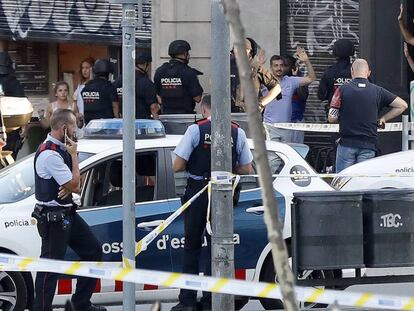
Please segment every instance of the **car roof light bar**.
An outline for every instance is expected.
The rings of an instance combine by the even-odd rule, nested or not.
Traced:
[[[85,128],[84,131],[84,138],[93,139],[117,139],[122,138],[123,128],[123,124],[122,119],[97,119],[95,120],[91,120]],[[163,125],[160,121],[156,120],[142,119],[137,119],[135,122],[135,135],[136,139],[147,139],[160,138],[165,137],[165,129]]]

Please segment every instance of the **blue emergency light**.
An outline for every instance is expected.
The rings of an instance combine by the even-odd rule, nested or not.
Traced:
[[[84,137],[90,139],[117,139],[122,138],[123,128],[123,123],[122,119],[97,119],[95,120],[91,120],[85,128],[84,131]],[[165,137],[165,130],[163,125],[160,121],[156,120],[142,119],[136,119],[135,122],[135,135],[136,139],[148,139]]]

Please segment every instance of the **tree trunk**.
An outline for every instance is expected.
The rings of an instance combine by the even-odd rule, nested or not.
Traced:
[[[243,27],[241,23],[239,6],[236,0],[222,0],[227,20],[234,36],[234,46],[240,79],[246,105],[250,133],[254,142],[254,156],[259,177],[260,185],[262,189],[262,197],[265,211],[264,218],[268,232],[268,238],[272,248],[273,261],[283,297],[286,310],[299,310],[294,291],[294,279],[292,271],[289,265],[287,248],[283,238],[282,231],[283,227],[279,219],[279,211],[272,183],[272,177],[270,168],[267,158],[267,154],[261,116],[259,112],[258,100],[252,80],[252,71],[245,49],[245,36]]]

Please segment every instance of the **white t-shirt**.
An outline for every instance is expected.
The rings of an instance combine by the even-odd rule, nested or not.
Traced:
[[[81,93],[83,89],[85,86],[85,84],[79,84],[75,91],[73,97],[75,101],[76,99],[76,103],[78,107],[79,113],[84,114],[84,104],[83,99],[81,95]]]
[[[73,176],[71,169],[64,163],[64,159],[62,157],[58,152],[51,150],[46,150],[41,152],[36,161],[35,165],[36,171],[39,176],[44,179],[50,179],[53,177],[60,186],[61,186],[72,180]],[[57,145],[61,147],[65,148],[64,144],[58,140],[54,138],[49,134],[44,142],[51,141]],[[55,206],[60,205],[54,200],[47,202],[38,202],[41,204],[51,206]],[[73,204],[67,204],[66,206],[70,206]]]

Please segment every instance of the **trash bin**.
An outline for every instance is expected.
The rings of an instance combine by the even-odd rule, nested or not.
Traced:
[[[362,193],[357,192],[316,191],[318,192],[310,192],[294,193],[294,203],[292,206],[292,218],[293,260],[298,270],[317,269],[315,270],[330,269],[353,268],[360,268],[364,266],[363,259],[362,195]]]
[[[363,199],[364,248],[364,260],[366,267],[393,267],[414,266],[414,189],[383,189],[364,192]]]

